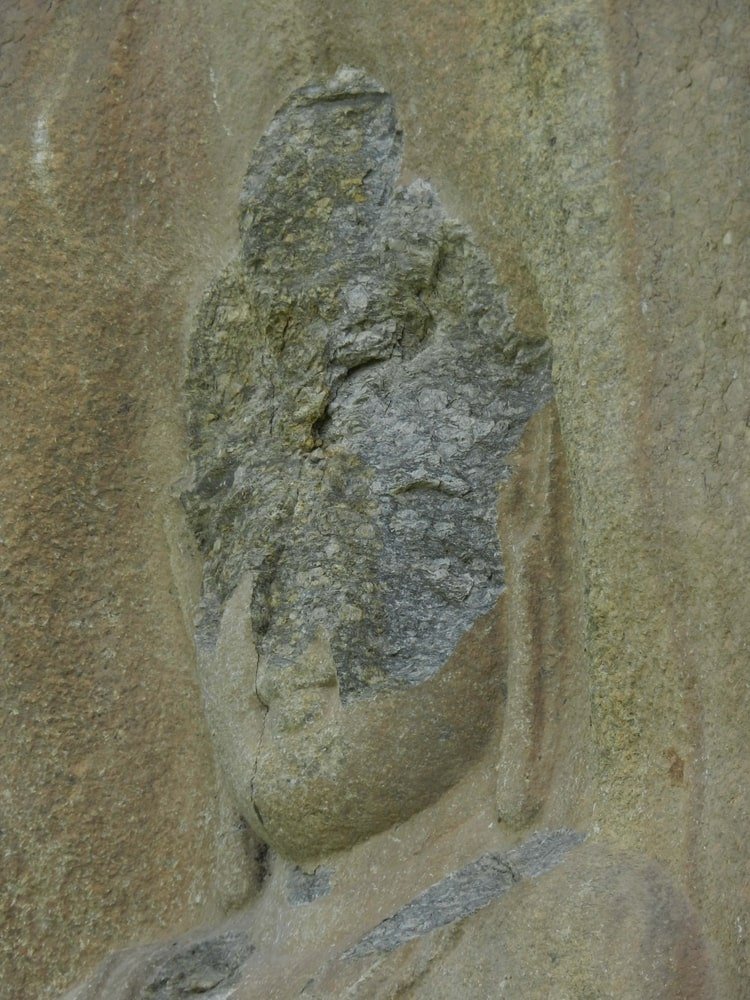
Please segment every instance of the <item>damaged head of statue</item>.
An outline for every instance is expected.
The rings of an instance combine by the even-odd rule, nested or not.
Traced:
[[[486,257],[423,180],[399,187],[402,140],[390,95],[359,71],[343,70],[327,83],[302,89],[279,112],[255,149],[241,199],[241,252],[209,288],[190,343],[187,389],[193,480],[183,499],[203,560],[203,596],[195,634],[208,720],[237,807],[259,836],[296,859],[342,848],[407,817],[444,791],[479,753],[497,721],[504,671],[500,642],[492,639],[504,577],[497,522],[498,489],[527,420],[551,397],[549,361],[545,345],[518,336]]]

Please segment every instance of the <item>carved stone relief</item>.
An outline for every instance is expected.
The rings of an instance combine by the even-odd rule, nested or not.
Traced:
[[[190,347],[188,390],[194,482],[183,498],[204,559],[204,601],[197,629],[202,676],[215,736],[238,809],[262,839],[297,857],[345,846],[409,814],[446,788],[483,746],[494,719],[502,667],[498,659],[461,667],[474,675],[476,705],[442,703],[443,693],[455,700],[455,687],[440,675],[467,633],[487,628],[505,580],[497,530],[498,488],[527,419],[551,398],[549,359],[544,344],[521,340],[515,330],[487,259],[423,180],[398,188],[402,142],[391,97],[359,71],[344,70],[329,82],[298,91],[273,120],[252,160],[242,193],[242,251],[207,294]],[[372,761],[387,775],[387,784],[372,777]],[[241,696],[232,694],[241,668]]]
[[[225,903],[237,911],[211,930],[115,957],[70,998],[206,997],[545,997],[549,996],[708,997],[707,959],[691,908],[656,864],[611,853],[567,825],[566,802],[548,797],[551,773],[575,755],[579,778],[586,765],[564,716],[585,689],[576,672],[579,639],[575,598],[557,594],[561,578],[575,575],[567,472],[552,395],[550,358],[545,343],[520,337],[485,256],[424,180],[399,187],[402,139],[390,94],[360,71],[350,69],[294,93],[267,129],[250,164],[242,193],[241,251],[204,297],[190,343],[187,388],[192,477],[182,499],[203,560],[203,593],[195,627],[201,685],[223,784]],[[617,944],[620,920],[648,929],[636,956]],[[259,871],[251,859],[261,843],[268,852]],[[572,802],[581,788],[558,781]]]

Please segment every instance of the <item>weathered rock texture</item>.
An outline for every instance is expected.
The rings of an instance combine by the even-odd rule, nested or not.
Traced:
[[[602,959],[579,965],[603,925],[617,927],[624,948],[609,963],[623,971],[635,952],[654,970],[666,968],[643,933],[659,897],[681,926],[661,925],[679,953],[703,962],[688,926],[696,923],[718,980],[713,996],[741,999],[750,978],[747,829],[750,825],[748,773],[748,337],[747,62],[750,14],[743,0],[658,4],[637,0],[408,2],[114,0],[106,4],[12,0],[0,9],[2,412],[3,791],[1,995],[51,997],[87,973],[111,949],[214,918],[208,887],[217,803],[185,608],[196,601],[200,571],[170,489],[188,462],[181,395],[185,343],[199,297],[218,269],[236,255],[236,203],[251,151],[291,91],[344,65],[361,65],[395,97],[405,135],[404,178],[426,177],[487,254],[520,331],[553,344],[555,392],[572,493],[566,504],[576,543],[555,560],[526,545],[545,575],[541,602],[508,601],[552,635],[571,634],[550,617],[577,607],[585,641],[561,674],[548,671],[527,625],[514,655],[529,668],[508,696],[527,749],[523,772],[508,743],[496,751],[517,770],[499,778],[500,810],[520,829],[574,827],[590,831],[583,862],[566,862],[520,892],[468,918],[445,990],[467,995],[466,978],[515,975],[528,996],[601,989]],[[283,912],[292,944],[288,982],[310,953],[354,923],[350,944],[446,874],[509,842],[488,847],[479,834],[493,823],[497,776],[474,772],[401,829],[349,854],[352,889],[317,898],[314,922],[273,894],[259,905],[257,947],[270,942]],[[552,900],[557,902],[556,979],[531,983],[527,953],[545,954]],[[392,973],[432,998],[442,989],[427,966],[395,950]],[[639,857],[614,880],[612,855],[590,853],[594,840]],[[529,750],[538,719],[547,727],[541,765]],[[614,909],[620,886],[629,901],[627,922]],[[507,579],[523,571],[505,545]],[[541,475],[536,496],[557,497],[557,478],[546,491]],[[505,941],[505,973],[491,962]]]
[[[563,998],[605,997],[626,1000],[684,1000],[715,996],[706,978],[706,964],[696,932],[695,916],[656,866],[584,849],[542,877],[525,879],[504,899],[502,912],[497,905],[481,908],[463,921],[414,939],[385,955],[337,960],[318,978],[308,983],[300,995],[310,1000],[348,997],[375,1000],[404,996],[414,1000],[450,1000],[455,997],[480,1000],[486,997]],[[557,918],[550,924],[548,906],[554,898]],[[581,959],[584,940],[587,960]]]
[[[504,581],[497,531],[497,489],[526,420],[550,398],[549,368],[540,345],[518,343],[488,262],[457,223],[446,218],[434,191],[420,180],[396,191],[401,165],[401,140],[391,96],[357,70],[344,70],[326,84],[305,88],[275,117],[252,160],[242,195],[242,253],[207,295],[191,345],[188,396],[195,485],[184,497],[206,566],[200,641],[213,646],[226,602],[246,573],[255,575],[250,615],[266,685],[271,688],[321,635],[330,644],[339,690],[345,700],[386,684],[420,682],[437,673],[469,626],[493,608]]]
[[[202,609],[197,626],[200,671],[212,731],[236,806],[257,833],[288,856],[309,857],[344,847],[415,812],[462,774],[489,736],[504,675],[502,656],[476,654],[477,634],[487,637],[504,580],[497,525],[498,490],[526,422],[551,396],[546,346],[516,335],[488,263],[464,229],[446,217],[433,190],[421,180],[396,189],[401,163],[401,138],[391,96],[359,70],[345,69],[328,81],[299,90],[272,121],[252,159],[242,195],[242,252],[206,295],[190,344],[188,394],[192,480],[182,497],[204,561]]]
[[[245,931],[225,930],[220,932],[170,943],[147,952],[137,949],[114,956],[112,960],[103,963],[97,974],[78,996],[83,1000],[98,1000],[101,996],[117,1000],[129,997],[142,997],[146,1000],[183,1000],[197,995],[217,1000],[231,996],[242,976],[244,967],[254,948]]]
[[[487,854],[449,875],[440,882],[428,888],[407,905],[381,923],[342,956],[342,960],[392,951],[409,941],[423,936],[439,928],[466,918],[502,896],[525,877],[536,877],[556,867],[571,848],[583,840],[583,836],[570,831],[559,831],[552,834],[537,835],[517,849],[505,854]]]

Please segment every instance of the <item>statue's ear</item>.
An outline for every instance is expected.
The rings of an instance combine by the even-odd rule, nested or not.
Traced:
[[[543,812],[545,821],[561,824],[571,820],[584,789],[586,767],[582,765],[589,717],[586,680],[583,669],[580,603],[581,589],[575,549],[572,497],[556,405],[552,401],[529,421],[511,465],[511,478],[501,487],[499,522],[507,585],[504,603],[507,667],[507,700],[499,748],[497,806],[500,821],[515,827],[524,827]]]
[[[227,601],[219,626],[218,637],[214,647],[199,649],[198,664],[205,709],[216,757],[217,780],[215,862],[213,881],[217,902],[222,912],[229,912],[247,903],[258,891],[265,875],[265,846],[246,820],[252,809],[252,777],[266,709],[256,697],[256,677],[258,657],[250,624],[250,608],[256,576],[247,572]]]
[[[253,831],[241,814],[227,785],[225,776],[220,772],[217,776],[217,805],[214,866],[212,881],[217,904],[221,912],[229,913],[246,905],[256,896],[267,873],[267,847]]]

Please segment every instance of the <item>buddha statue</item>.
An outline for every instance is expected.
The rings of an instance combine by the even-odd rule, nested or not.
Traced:
[[[565,708],[586,697],[575,673],[576,611],[555,585],[573,566],[569,495],[546,343],[518,333],[488,259],[424,180],[400,186],[402,139],[390,94],[359,70],[347,70],[295,92],[260,138],[240,198],[241,250],[204,296],[190,343],[186,386],[192,476],[181,496],[203,565],[203,589],[195,627],[198,668],[223,791],[217,884],[227,913],[222,921],[170,943],[117,955],[71,997],[366,998],[708,997],[707,961],[690,906],[655,862],[619,856],[575,821],[575,783],[551,805],[544,799],[550,773],[567,755]]]

